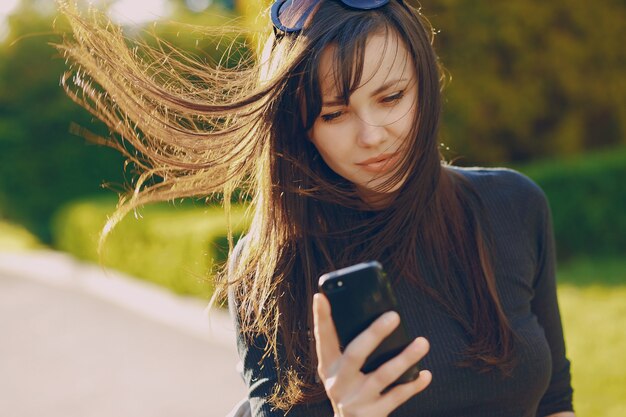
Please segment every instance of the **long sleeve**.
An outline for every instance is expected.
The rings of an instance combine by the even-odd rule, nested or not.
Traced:
[[[243,367],[243,378],[248,390],[248,397],[253,417],[328,417],[332,416],[332,409],[328,402],[295,406],[287,413],[273,408],[269,401],[277,381],[277,371],[275,357],[271,354],[264,356],[265,347],[267,343],[266,338],[258,336],[249,341],[241,332],[241,327],[236,310],[236,302],[233,294],[229,292],[229,310],[234,321],[234,325],[237,337],[237,348]],[[281,350],[279,345],[279,356]]]
[[[267,343],[266,337],[258,336],[251,338],[244,336],[238,312],[237,299],[231,288],[228,295],[229,312],[232,319],[237,339],[237,349],[243,368],[243,378],[248,390],[248,399],[253,417],[312,417],[321,416],[328,417],[332,416],[332,409],[328,403],[295,406],[287,413],[273,408],[269,401],[278,380],[277,364],[275,356],[270,352],[265,356],[265,350]],[[245,244],[245,238],[241,238],[231,257],[229,270],[232,271],[233,263],[237,262],[241,249],[241,245]],[[278,349],[279,355],[278,362],[282,367],[284,354],[279,343]]]
[[[252,340],[246,340],[242,332],[241,324],[237,312],[237,306],[234,294],[229,291],[229,308],[231,316],[234,322],[234,326],[237,337],[237,347],[243,368],[243,378],[248,390],[248,398],[253,416],[274,417],[282,417],[284,414],[279,411],[272,411],[267,399],[271,396],[274,385],[277,380],[277,375],[273,356],[268,355],[263,359],[263,354],[267,341],[262,337],[257,337]]]
[[[550,348],[552,359],[552,374],[549,386],[540,402],[537,415],[541,417],[550,415],[557,412],[573,410],[572,400],[573,392],[571,385],[570,368],[570,363],[566,356],[564,339],[559,309],[557,299],[555,265],[555,245],[551,214],[545,195],[542,194],[540,223],[538,227],[538,248],[539,254],[536,275],[534,285],[534,297],[531,304],[532,311],[537,316],[539,323],[544,330]]]

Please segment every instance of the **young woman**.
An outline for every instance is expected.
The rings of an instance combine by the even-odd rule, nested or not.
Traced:
[[[549,207],[541,190],[525,176],[508,169],[461,169],[442,162],[437,139],[440,110],[441,72],[432,45],[433,32],[419,12],[403,0],[279,0],[271,7],[272,32],[259,59],[233,70],[200,67],[188,59],[169,60],[161,72],[130,54],[119,33],[83,20],[67,8],[76,38],[62,46],[68,58],[79,65],[77,88],[67,87],[68,93],[95,113],[139,151],[131,152],[117,142],[112,142],[144,171],[130,200],[122,205],[112,223],[133,207],[147,202],[223,192],[227,210],[233,189],[242,187],[251,193],[253,216],[250,227],[232,252],[221,292],[228,292],[230,309],[236,325],[250,412],[254,416],[503,416],[573,416],[570,377],[556,295],[554,247]],[[341,352],[326,298],[316,293],[318,277],[326,272],[371,259],[380,261],[393,282],[403,323],[415,341],[397,356],[367,375],[359,371],[367,356],[399,323],[398,313],[385,313]],[[384,391],[385,387],[418,360],[423,370],[415,381]],[[85,72],[106,90],[99,95],[80,74]],[[188,73],[201,82],[183,81]]]

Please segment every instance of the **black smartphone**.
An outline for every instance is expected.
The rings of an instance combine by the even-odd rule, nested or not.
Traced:
[[[358,264],[322,275],[318,281],[319,290],[326,296],[330,303],[332,317],[336,328],[342,351],[353,339],[363,331],[374,321],[384,313],[392,310],[399,313],[395,295],[388,279],[379,262],[371,261]],[[381,365],[398,354],[412,341],[408,336],[401,316],[400,324],[376,349],[367,359],[361,371],[367,373],[376,369]],[[416,363],[410,368],[384,391],[396,385],[415,380],[418,376],[420,369]]]

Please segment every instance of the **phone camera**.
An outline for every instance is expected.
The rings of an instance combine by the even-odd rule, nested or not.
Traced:
[[[327,291],[336,291],[342,288],[344,284],[342,280],[338,280],[336,281],[326,282],[324,285]]]

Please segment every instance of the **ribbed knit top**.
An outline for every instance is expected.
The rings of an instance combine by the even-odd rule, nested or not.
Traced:
[[[433,379],[429,387],[406,402],[390,415],[396,417],[526,417],[545,416],[562,411],[572,410],[572,393],[569,362],[565,355],[565,348],[556,292],[554,243],[551,216],[545,195],[539,187],[524,175],[508,169],[454,168],[469,180],[482,199],[494,236],[494,271],[502,304],[516,334],[515,350],[518,361],[511,376],[506,377],[497,371],[482,373],[473,368],[458,366],[467,341],[461,326],[446,313],[442,306],[405,282],[400,282],[396,288],[401,316],[411,337],[425,336],[431,344],[430,352],[421,362],[421,368],[432,371]],[[283,417],[283,412],[273,410],[267,401],[276,381],[275,359],[269,356],[262,361],[264,343],[261,339],[248,345],[238,330],[238,352],[243,364],[243,377],[249,389],[249,397],[253,417]],[[291,417],[331,417],[333,413],[329,400],[321,403],[293,407],[287,415]],[[235,308],[231,299],[230,308]]]

